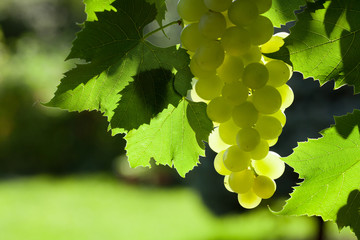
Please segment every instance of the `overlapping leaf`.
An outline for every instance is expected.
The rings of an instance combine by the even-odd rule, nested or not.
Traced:
[[[307,1],[303,0],[292,0],[288,1],[280,0],[273,0],[271,9],[267,12],[263,14],[265,16],[269,18],[272,22],[275,27],[281,27],[281,25],[285,25],[287,22],[294,21],[296,20],[295,11],[300,9],[301,6],[305,6]]]

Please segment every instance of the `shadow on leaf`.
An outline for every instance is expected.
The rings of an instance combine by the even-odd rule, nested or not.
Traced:
[[[360,129],[360,111],[358,110],[353,110],[355,111],[351,114],[347,114],[346,116],[335,117],[335,128],[338,133],[346,140],[356,126]]]

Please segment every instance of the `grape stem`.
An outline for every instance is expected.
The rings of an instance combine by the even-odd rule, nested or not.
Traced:
[[[173,21],[169,23],[154,30],[146,34],[143,38],[144,40],[149,37],[155,33],[159,31],[161,31],[170,26],[176,24],[181,25],[182,21],[180,20],[175,20],[177,21]]]

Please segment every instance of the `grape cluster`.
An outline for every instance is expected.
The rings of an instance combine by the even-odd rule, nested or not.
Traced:
[[[249,209],[258,206],[262,199],[268,199],[274,194],[276,187],[274,180],[278,178],[283,174],[285,167],[278,154],[268,149],[276,143],[286,121],[284,110],[291,105],[294,96],[292,90],[286,83],[290,79],[292,72],[291,67],[281,61],[267,58],[261,53],[269,53],[277,51],[284,44],[282,36],[273,35],[273,24],[267,17],[260,15],[271,8],[272,0],[178,0],[178,12],[185,24],[181,34],[182,47],[188,50],[191,57],[190,68],[194,76],[194,86],[189,97],[195,101],[203,101],[207,103],[207,115],[215,124],[215,128],[209,137],[209,145],[217,154],[214,161],[215,168],[218,173],[225,176],[224,185],[229,191],[237,193],[240,205]]]

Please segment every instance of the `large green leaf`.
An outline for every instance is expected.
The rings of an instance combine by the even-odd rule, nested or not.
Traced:
[[[360,119],[360,111],[356,110],[354,113],[344,116],[335,118],[336,125],[322,132],[323,137],[318,139],[311,139],[307,142],[300,143],[291,156],[282,159],[288,164],[296,170],[304,181],[299,186],[295,187],[295,191],[291,195],[284,208],[280,213],[286,215],[313,215],[320,216],[325,220],[332,220],[337,222],[340,228],[347,226],[351,227],[358,237],[360,236],[360,214],[359,210],[360,202],[360,179],[359,175],[360,169],[360,135],[359,131]]]
[[[297,20],[294,11],[296,10],[300,10],[300,7],[306,5],[306,0],[286,0],[288,1],[280,0],[273,0],[271,9],[265,13],[263,15],[269,18],[272,22],[275,27],[281,27],[281,25],[285,25],[288,22]]]
[[[298,15],[298,21],[292,29],[289,37],[285,39],[285,45],[279,53],[273,55],[273,57],[282,59],[286,61],[290,60],[295,70],[303,73],[305,78],[312,77],[320,82],[321,85],[331,80],[335,80],[335,88],[338,88],[346,84],[354,86],[355,93],[359,93],[360,89],[360,62],[358,61],[360,54],[360,23],[359,19],[360,5],[360,1],[356,0],[333,0],[331,1],[318,1],[314,4],[309,4],[308,8],[302,13]]]

